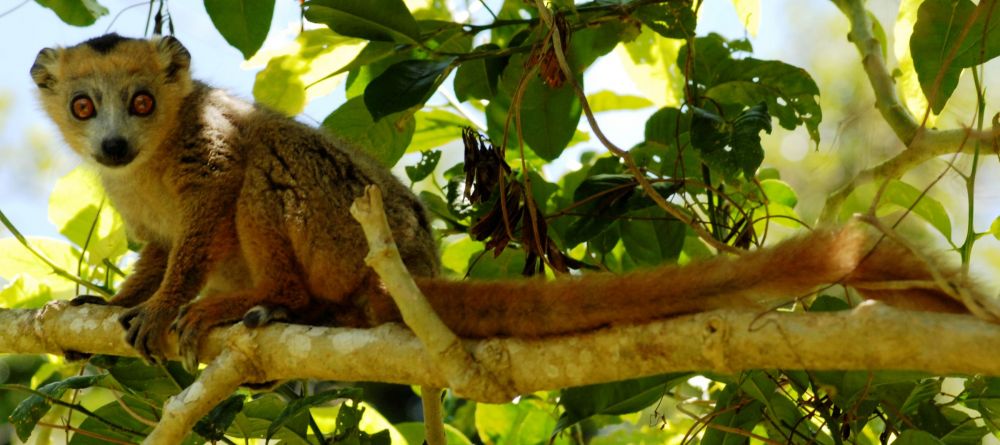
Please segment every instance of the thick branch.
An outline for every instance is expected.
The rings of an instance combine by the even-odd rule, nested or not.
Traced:
[[[831,221],[835,218],[840,206],[857,185],[864,182],[889,178],[896,178],[917,165],[938,156],[954,153],[973,153],[978,142],[996,151],[996,141],[991,133],[964,129],[938,130],[924,128],[901,102],[897,94],[894,82],[881,51],[880,43],[874,36],[869,15],[861,0],[833,0],[850,22],[851,28],[849,38],[856,46],[862,57],[862,63],[876,98],[876,107],[897,137],[908,148],[897,156],[863,172],[828,198],[821,217],[821,221]]]
[[[865,370],[904,369],[940,374],[953,373],[1000,375],[1000,357],[990,352],[1000,348],[1000,326],[969,316],[908,311],[868,302],[855,310],[829,313],[761,313],[745,310],[720,310],[632,326],[617,326],[572,336],[532,339],[505,338],[463,342],[475,361],[495,375],[505,378],[518,393],[611,381],[680,370],[692,370],[728,373],[760,368]],[[367,330],[277,324],[251,332],[239,326],[217,330],[203,342],[201,361],[208,362],[235,340],[227,337],[248,337],[253,348],[241,351],[261,374],[249,378],[260,381],[302,378],[350,381],[372,381],[446,387],[446,377],[431,363],[420,342],[408,329],[394,323]],[[57,304],[45,310],[0,310],[0,325],[9,327],[0,332],[0,353],[60,353],[65,350],[118,355],[136,355],[125,344],[115,318],[121,309],[108,307],[72,307]],[[492,402],[506,401],[486,394],[472,398]]]

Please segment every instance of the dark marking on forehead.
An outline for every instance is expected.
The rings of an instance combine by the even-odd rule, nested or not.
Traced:
[[[135,40],[137,39],[125,38],[115,33],[111,33],[88,40],[80,44],[88,46],[100,54],[107,54],[113,50],[120,42]]]

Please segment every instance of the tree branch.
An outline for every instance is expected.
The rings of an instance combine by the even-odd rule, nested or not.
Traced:
[[[598,383],[682,370],[730,373],[760,368],[862,370],[903,369],[940,374],[954,373],[1000,375],[1000,356],[990,352],[1000,348],[1000,326],[966,315],[921,312],[898,309],[880,303],[866,302],[853,310],[821,313],[794,313],[723,309],[636,325],[614,326],[575,335],[532,339],[504,338],[462,341],[474,360],[494,375],[503,376],[519,394],[549,389]],[[215,330],[206,339],[199,358],[206,363],[234,344],[251,345],[240,351],[254,367],[240,370],[248,382],[303,378],[350,381],[368,381],[446,387],[446,377],[430,360],[418,337],[400,324],[386,324],[369,330],[277,324],[250,331],[239,325]],[[113,307],[73,307],[60,303],[38,310],[0,310],[0,325],[11,327],[0,332],[0,353],[60,353],[69,350],[98,354],[137,356],[125,343],[116,319],[122,309]],[[507,401],[484,394],[471,399],[488,402]],[[949,345],[939,349],[927,345]]]
[[[897,178],[916,165],[945,154],[974,152],[977,140],[987,147],[992,147],[994,152],[998,151],[997,138],[989,132],[966,129],[937,130],[924,128],[904,106],[897,95],[895,84],[882,55],[879,41],[874,36],[868,12],[861,0],[832,0],[852,24],[848,39],[854,43],[862,57],[862,63],[876,98],[876,107],[897,137],[907,147],[903,152],[881,164],[863,171],[828,198],[822,213],[821,221],[828,222],[835,220],[840,207],[853,190],[862,183],[890,178]]]

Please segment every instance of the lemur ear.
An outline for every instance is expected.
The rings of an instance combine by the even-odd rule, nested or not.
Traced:
[[[41,89],[51,90],[56,82],[55,76],[52,72],[61,50],[50,48],[44,48],[38,54],[34,63],[30,69],[30,74],[37,86]]]
[[[191,57],[189,52],[177,39],[172,36],[164,36],[155,40],[155,44],[164,65],[168,82],[173,82],[178,80],[183,76],[187,76],[190,65]]]

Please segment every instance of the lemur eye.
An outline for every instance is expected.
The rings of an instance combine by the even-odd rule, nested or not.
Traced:
[[[131,114],[138,116],[146,116],[152,113],[155,108],[155,102],[153,96],[146,92],[139,92],[134,95],[131,101],[130,110]]]
[[[96,115],[96,108],[91,98],[85,95],[81,95],[74,98],[71,103],[71,112],[76,119],[83,120],[90,119]]]

